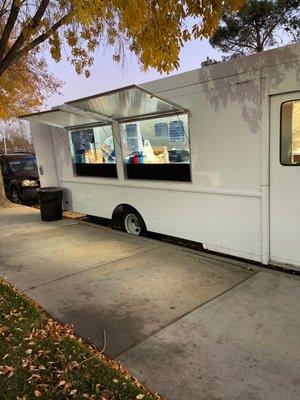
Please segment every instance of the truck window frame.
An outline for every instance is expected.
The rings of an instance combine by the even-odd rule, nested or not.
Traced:
[[[69,127],[67,130],[68,139],[70,147],[70,155],[72,164],[73,172],[73,177],[91,178],[118,179],[117,163],[118,161],[116,156],[115,158],[115,162],[111,163],[78,163],[74,162],[73,154],[72,153],[74,150],[72,139],[72,132],[79,130],[93,129],[99,127],[110,127],[111,129],[114,145],[115,148],[116,139],[114,134],[114,130],[112,124],[108,123],[104,125],[97,123],[90,125],[82,125],[73,127]]]
[[[146,181],[159,182],[192,184],[192,159],[190,127],[189,112],[180,112],[180,113],[143,117],[145,118],[132,118],[119,121],[119,127],[122,146],[122,161],[124,168],[124,177],[126,181]],[[125,162],[124,145],[123,131],[121,125],[132,123],[142,122],[148,120],[159,120],[168,117],[172,117],[179,120],[181,115],[185,116],[187,121],[186,125],[188,133],[189,163],[183,164],[178,163],[154,164],[129,164]],[[133,169],[137,167],[138,167],[134,173]],[[141,171],[142,168],[145,171]]]
[[[284,104],[292,102],[296,102],[300,101],[300,99],[290,99],[292,100],[287,100],[281,103],[280,108],[280,126],[279,145],[279,161],[282,166],[291,167],[299,167],[300,165],[300,161],[296,163],[286,163],[282,162],[283,151],[282,146],[282,128],[283,112],[283,108]]]

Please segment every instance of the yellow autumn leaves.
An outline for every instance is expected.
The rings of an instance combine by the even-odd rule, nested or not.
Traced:
[[[60,88],[60,81],[57,79],[47,71],[47,65],[43,59],[38,59],[33,55],[29,54],[21,59],[4,72],[4,73],[0,78],[0,119],[3,119],[29,112],[41,106],[47,95],[54,93]]]
[[[113,60],[123,63],[127,48],[137,56],[142,69],[154,68],[160,72],[168,73],[179,67],[179,59],[180,51],[185,42],[196,38],[209,37],[217,27],[225,9],[234,12],[242,6],[244,0],[63,0],[59,1],[41,0],[31,2],[27,0],[20,2],[9,0],[0,7],[0,118],[14,115],[32,110],[40,105],[46,94],[50,94],[59,87],[59,82],[49,75],[47,82],[45,68],[41,72],[43,79],[37,71],[35,77],[32,73],[32,57],[37,57],[37,50],[49,51],[54,60],[60,61],[63,47],[67,48],[69,61],[74,67],[77,73],[89,76],[89,69],[93,62],[93,53],[100,46],[113,47]],[[13,27],[9,21],[9,16],[13,8],[16,15]],[[35,67],[39,61],[35,58]],[[50,45],[45,48],[44,43]]]

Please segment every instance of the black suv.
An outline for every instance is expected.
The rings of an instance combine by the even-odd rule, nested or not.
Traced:
[[[14,203],[22,204],[28,200],[35,200],[37,196],[37,190],[40,186],[38,172],[35,155],[31,153],[13,153],[11,154],[0,154],[0,160],[3,179],[6,196]]]

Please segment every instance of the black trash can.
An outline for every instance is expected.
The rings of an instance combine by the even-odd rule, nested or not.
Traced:
[[[62,219],[62,203],[63,189],[56,187],[46,187],[38,189],[38,195],[40,206],[41,219],[44,221],[54,221]]]

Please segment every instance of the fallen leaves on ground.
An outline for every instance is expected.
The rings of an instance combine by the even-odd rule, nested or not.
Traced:
[[[160,396],[152,394],[120,364],[108,358],[101,352],[75,335],[72,326],[60,324],[51,318],[45,316],[44,312],[28,298],[10,285],[0,281],[0,357],[4,365],[0,365],[0,397],[9,400],[30,400],[35,398],[50,399],[56,398],[98,400],[116,400],[120,399],[143,400],[161,400]],[[20,390],[13,395],[7,395],[5,386],[10,388],[19,385]],[[3,286],[12,289],[14,294],[9,294],[9,290],[4,290]],[[10,299],[14,306],[9,308]],[[5,308],[1,318],[2,307]],[[4,382],[12,382],[10,385]]]
[[[14,371],[15,371],[14,367],[7,365],[2,365],[4,366],[0,366],[0,375],[3,375],[7,377],[8,378],[12,377],[14,375]]]

